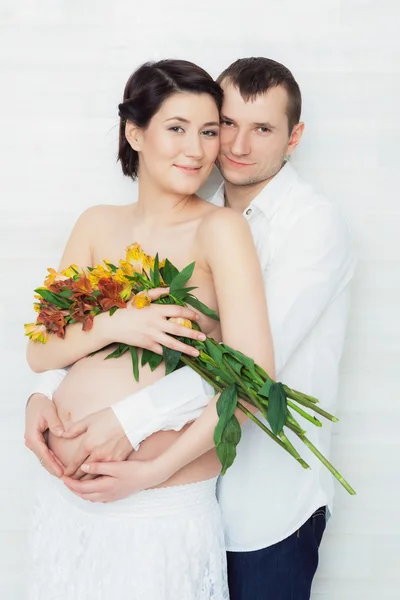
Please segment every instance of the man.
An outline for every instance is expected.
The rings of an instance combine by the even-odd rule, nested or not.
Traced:
[[[277,377],[289,385],[319,398],[324,408],[331,411],[334,405],[338,382],[338,369],[344,338],[348,300],[348,288],[354,269],[348,230],[334,205],[301,180],[287,159],[299,144],[303,131],[300,90],[290,71],[281,64],[265,58],[249,58],[236,61],[222,73],[218,80],[224,90],[225,97],[221,118],[221,149],[217,164],[225,181],[212,200],[215,204],[228,206],[244,215],[251,228],[263,270],[274,349]],[[301,453],[312,469],[305,471],[250,421],[243,423],[243,433],[235,462],[219,483],[219,499],[225,523],[231,600],[305,600],[309,598],[312,580],[318,564],[318,549],[325,526],[326,507],[331,505],[333,493],[331,477],[322,465],[301,446]],[[111,453],[119,461],[131,448],[118,422],[123,425],[132,444],[135,437],[128,432],[138,415],[137,403],[128,398],[111,409],[91,415],[73,427],[68,436],[83,434],[82,451],[65,474],[71,476],[88,459],[79,472],[104,476],[92,481],[65,480],[69,488],[83,497],[89,492],[100,501],[116,500],[138,490],[161,483],[180,468],[211,448],[216,419],[215,402],[211,402],[197,421],[160,458],[147,462],[93,463]],[[34,395],[27,408],[27,444],[60,476],[60,467],[45,447],[42,431],[49,425],[55,429],[61,425],[52,404],[41,395]],[[323,429],[306,427],[312,442],[325,454],[329,451],[329,426],[324,423]],[[167,394],[168,377],[147,388],[143,408],[156,396]],[[193,393],[189,381],[181,390],[177,403],[185,401]],[[115,425],[110,434],[110,419]]]

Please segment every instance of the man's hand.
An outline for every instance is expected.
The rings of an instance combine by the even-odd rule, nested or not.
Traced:
[[[62,464],[48,447],[45,438],[45,432],[49,430],[58,437],[61,437],[64,431],[62,423],[58,416],[56,408],[52,401],[42,394],[33,394],[30,398],[27,405],[26,412],[25,444],[37,457],[41,462],[44,468],[51,474],[58,477],[62,476],[64,472],[64,467]]]
[[[151,460],[130,460],[125,462],[113,463],[94,463],[82,465],[85,472],[97,477],[93,480],[81,481],[77,481],[67,477],[63,477],[63,481],[70,490],[83,499],[93,502],[100,502],[104,503],[113,502],[124,498],[138,491],[159,485],[168,479],[170,475],[163,471],[157,459]]]
[[[75,479],[82,479],[86,474],[80,467],[84,462],[91,463],[96,461],[113,462],[125,461],[133,449],[131,444],[126,436],[123,428],[111,408],[106,408],[91,414],[79,421],[75,423],[63,433],[63,438],[71,439],[81,435],[81,442],[76,452],[64,473],[68,477]]]

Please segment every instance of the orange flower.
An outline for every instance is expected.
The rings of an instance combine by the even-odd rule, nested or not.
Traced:
[[[141,309],[151,304],[151,299],[146,290],[140,292],[135,295],[132,302],[132,306],[134,306],[139,309]]]
[[[184,327],[192,329],[192,322],[188,319],[183,318],[179,317],[172,317],[174,318],[170,318],[169,321],[179,325],[185,326]]]
[[[44,282],[44,284],[46,288],[50,288],[51,285],[58,281],[61,281],[67,279],[67,277],[59,273],[55,270],[51,268],[46,269],[49,273],[46,278]]]
[[[121,283],[110,278],[103,278],[98,281],[98,286],[101,293],[101,297],[99,298],[99,302],[103,311],[108,311],[112,308],[116,307],[121,308],[126,308],[126,302],[122,299],[120,295],[122,291],[123,287]]]
[[[43,324],[33,323],[25,324],[24,327],[25,331],[25,335],[27,336],[34,342],[47,343],[49,335],[46,330],[46,328]]]

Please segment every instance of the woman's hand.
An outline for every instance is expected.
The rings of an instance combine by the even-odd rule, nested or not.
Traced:
[[[104,321],[105,335],[110,343],[117,342],[135,346],[152,351],[158,354],[162,355],[162,346],[193,356],[199,356],[199,351],[179,341],[171,336],[179,336],[204,341],[206,336],[200,332],[169,321],[169,319],[179,317],[192,320],[199,320],[199,315],[192,309],[176,305],[164,304],[152,304],[146,307],[139,309],[128,304],[127,308],[118,310],[113,316]],[[148,292],[152,301],[169,292],[169,288],[156,288]]]

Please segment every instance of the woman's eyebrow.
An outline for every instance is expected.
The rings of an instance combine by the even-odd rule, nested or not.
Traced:
[[[177,116],[166,119],[164,122],[172,121],[173,120],[188,124],[190,124],[190,121],[182,117]],[[207,122],[202,125],[204,126],[220,126],[220,123],[216,121],[212,121],[214,122]]]

